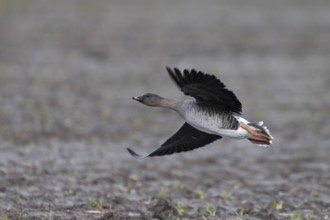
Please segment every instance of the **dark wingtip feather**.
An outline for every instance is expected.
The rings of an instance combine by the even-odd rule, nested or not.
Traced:
[[[172,69],[168,67],[166,67],[166,69],[168,72],[171,78],[178,87],[181,88],[182,86],[182,77],[180,71],[176,68]]]
[[[141,155],[140,155],[133,151],[132,149],[128,148],[127,149],[131,156],[133,156],[133,157],[138,159],[142,159],[149,156],[150,155],[143,155],[145,156]]]
[[[190,74],[192,75],[193,79],[194,80],[198,80],[197,75],[197,73],[195,69],[191,69]]]
[[[184,69],[183,74],[183,79],[184,79],[186,83],[191,81],[190,76],[190,71],[186,69]]]
[[[226,88],[225,84],[221,81],[214,75],[208,74],[201,71],[197,71],[194,69],[189,70],[185,69],[182,71],[175,67],[173,69],[166,67],[167,71],[174,82],[180,89],[185,95],[191,96],[197,99],[197,102],[202,102],[204,101],[210,104],[209,102],[213,102],[216,107],[221,110],[234,112],[238,114],[242,113],[242,106],[240,102],[234,93]]]
[[[177,78],[181,83],[184,79],[182,75],[180,70],[179,69],[175,67],[174,70],[175,73]]]
[[[174,71],[178,74],[180,74],[181,73],[179,69],[175,67],[174,66]]]

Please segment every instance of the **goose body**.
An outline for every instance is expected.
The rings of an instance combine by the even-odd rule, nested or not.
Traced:
[[[214,112],[210,112],[206,111],[198,106],[195,101],[189,100],[188,102],[184,102],[184,110],[181,114],[183,118],[188,124],[197,129],[204,132],[217,135],[226,136],[239,139],[244,138],[247,134],[243,128],[243,133],[239,127],[239,122],[237,118],[231,114],[220,112],[221,113]]]
[[[225,136],[235,139],[249,139],[252,143],[265,147],[271,145],[273,137],[271,136],[267,127],[263,126],[263,122],[251,123],[242,117],[240,115],[242,108],[241,104],[232,91],[228,90],[222,82],[214,76],[193,70],[184,70],[183,73],[175,67],[174,70],[167,68],[168,73],[172,79],[185,95],[193,96],[195,100],[188,99],[180,100],[167,99],[154,94],[148,93],[140,97],[135,96],[133,99],[151,107],[161,107],[171,109],[179,113],[185,122],[180,129],[158,148],[149,154],[143,156],[136,153],[132,150],[128,148],[129,153],[136,158],[142,158],[150,156],[160,156],[192,150],[201,147]]]

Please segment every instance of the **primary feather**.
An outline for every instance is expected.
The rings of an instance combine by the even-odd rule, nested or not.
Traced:
[[[198,72],[193,69],[189,71],[186,69],[182,72],[176,68],[173,70],[166,66],[166,68],[170,76],[175,83],[181,90],[185,94],[194,97],[200,106],[207,106],[210,108],[220,111],[232,112],[238,114],[242,113],[242,106],[240,102],[232,91],[228,90],[222,82],[213,75],[206,74],[200,71]]]

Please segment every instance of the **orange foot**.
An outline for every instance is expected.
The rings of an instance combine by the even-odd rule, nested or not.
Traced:
[[[257,137],[266,138],[264,139],[271,140],[271,137],[268,135],[258,131],[251,129],[247,124],[241,123],[240,127],[241,125],[241,127],[246,130],[253,135]]]
[[[267,145],[271,145],[270,144],[268,141],[264,141],[252,139],[249,138],[248,140],[255,144]]]

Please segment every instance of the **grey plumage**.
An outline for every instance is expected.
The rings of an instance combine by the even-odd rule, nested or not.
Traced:
[[[193,112],[190,114],[194,114],[194,118],[210,123],[216,123],[219,129],[231,129],[235,130],[239,128],[239,122],[232,114],[228,114],[228,112],[220,111],[216,109],[209,107],[199,105],[195,102],[191,102],[191,104],[187,106],[184,110],[187,114],[187,112]]]
[[[267,128],[258,124],[250,123],[252,129],[245,124],[249,122],[240,116],[242,109],[242,105],[233,92],[227,89],[225,85],[218,79],[214,76],[199,71],[191,70],[185,70],[182,72],[176,68],[172,69],[167,67],[167,71],[174,82],[185,95],[191,96],[196,100],[179,100],[167,99],[155,94],[148,93],[140,97],[135,96],[133,99],[151,107],[161,107],[173,110],[179,113],[186,122],[181,128],[158,148],[146,155],[140,155],[128,148],[129,153],[134,157],[139,158],[168,155],[170,154],[188,151],[201,147],[225,136],[238,139],[247,138],[253,143],[270,145],[272,138]],[[268,135],[260,135],[256,130]],[[253,133],[259,137],[254,137]],[[257,138],[254,140],[249,138]],[[245,128],[241,127],[245,125]]]

